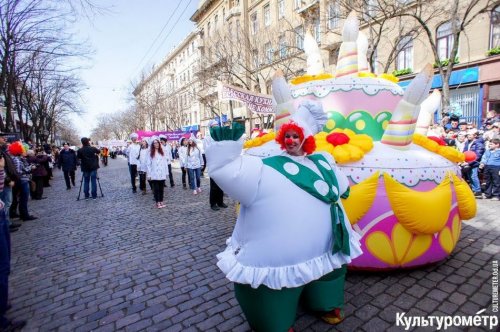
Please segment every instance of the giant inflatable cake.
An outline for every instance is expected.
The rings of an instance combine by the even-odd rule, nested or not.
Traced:
[[[351,195],[343,203],[354,229],[362,235],[363,254],[352,262],[351,268],[375,270],[415,267],[443,260],[452,252],[460,236],[461,222],[474,217],[476,210],[475,199],[467,184],[461,179],[457,162],[464,160],[464,155],[425,136],[427,123],[420,124],[431,120],[430,114],[437,109],[440,100],[438,92],[428,96],[433,73],[432,67],[428,66],[412,82],[406,91],[385,76],[378,77],[368,72],[361,72],[358,68],[366,68],[366,55],[358,50],[359,40],[357,19],[350,16],[346,22],[335,76],[323,73],[322,65],[317,60],[319,51],[313,37],[305,37],[305,50],[308,56],[308,75],[294,79],[289,87],[292,100],[277,101],[275,131],[299,103],[305,99],[320,101],[329,118],[322,132],[316,135],[317,150],[324,150],[332,154],[340,169],[348,176],[351,186]],[[248,142],[246,153],[264,157],[281,152],[272,140],[272,133],[258,139],[260,143]],[[419,122],[419,134],[414,133]]]

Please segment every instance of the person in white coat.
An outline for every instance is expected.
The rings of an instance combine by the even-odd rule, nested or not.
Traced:
[[[201,192],[201,170],[204,163],[201,151],[198,147],[194,139],[190,138],[188,141],[188,144],[186,156],[186,167],[189,173],[189,177],[190,189],[193,190],[193,194],[195,195]]]
[[[180,145],[178,149],[179,161],[182,174],[181,177],[182,183],[183,185],[183,189],[187,189],[186,180],[187,169],[186,167],[187,147],[188,140],[186,138],[182,138],[180,142]]]
[[[147,177],[151,182],[153,189],[154,197],[156,204],[156,208],[163,208],[166,206],[163,201],[164,199],[164,189],[165,181],[168,175],[168,168],[167,166],[168,160],[166,155],[162,148],[162,146],[159,139],[154,139],[152,143],[151,142],[150,152],[147,164]]]
[[[171,167],[172,160],[172,148],[170,144],[169,145],[167,136],[163,135],[159,135],[160,140],[165,154],[168,158],[168,166],[169,178],[170,186],[174,188],[175,184],[173,179],[172,166]]]
[[[138,134],[133,132],[130,136],[132,143],[127,147],[126,152],[128,159],[129,170],[131,179],[132,189],[133,193],[137,192],[136,184],[137,170],[139,163],[138,157],[140,149],[139,143],[137,142],[138,138]]]
[[[147,164],[149,157],[150,151],[149,149],[148,138],[144,137],[141,141],[141,148],[139,151],[139,157],[138,155],[139,163],[138,167],[139,179],[139,188],[144,196],[146,193],[146,189],[147,169],[148,165]]]
[[[282,125],[277,134],[276,141],[284,152],[262,159],[258,157],[242,154],[242,140],[236,141],[218,139],[214,132],[204,143],[210,177],[231,197],[241,203],[239,215],[232,235],[227,241],[226,250],[217,255],[219,267],[230,281],[234,282],[235,295],[252,329],[256,331],[288,331],[293,329],[299,298],[307,310],[321,313],[321,318],[332,325],[343,320],[344,284],[347,264],[361,254],[360,235],[353,230],[339,198],[349,196],[349,183],[347,177],[339,171],[331,155],[324,153],[313,153],[315,149],[314,134],[320,131],[326,121],[326,116],[318,102],[306,101],[293,110],[290,121]],[[234,124],[233,130],[239,126]]]

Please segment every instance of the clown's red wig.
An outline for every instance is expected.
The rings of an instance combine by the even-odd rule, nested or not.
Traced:
[[[285,133],[291,130],[297,132],[299,136],[300,141],[304,141],[304,136],[303,129],[296,123],[292,121],[286,123],[281,126],[275,139],[275,140],[280,146],[282,150],[286,150],[285,143]],[[311,154],[315,151],[316,147],[315,141],[313,136],[308,136],[305,140],[302,146],[303,151],[307,154]]]
[[[22,155],[23,151],[23,146],[21,142],[20,141],[16,141],[9,145],[8,150],[10,154],[14,156],[18,156]]]

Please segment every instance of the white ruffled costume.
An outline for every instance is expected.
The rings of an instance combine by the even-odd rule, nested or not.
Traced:
[[[210,175],[228,195],[241,203],[240,213],[232,236],[227,241],[227,249],[218,255],[218,265],[230,281],[251,285],[254,289],[263,284],[272,289],[290,288],[304,285],[323,276],[348,263],[362,253],[359,242],[360,236],[352,229],[345,213],[344,221],[349,232],[350,252],[349,256],[339,252],[332,256],[332,227],[330,211],[330,205],[319,200],[300,188],[274,169],[264,165],[261,159],[253,156],[241,155],[242,142],[228,141],[216,142],[208,138],[205,147]],[[341,194],[348,189],[348,181],[345,175],[338,171],[331,156],[324,154],[336,174]],[[294,160],[320,174],[313,162],[304,157],[293,157],[285,154]]]

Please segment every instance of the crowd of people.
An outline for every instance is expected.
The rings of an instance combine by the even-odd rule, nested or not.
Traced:
[[[137,178],[139,178],[139,190],[144,195],[148,192],[148,186],[153,193],[155,202],[155,207],[161,209],[165,207],[165,189],[169,183],[170,187],[175,187],[174,175],[172,171],[172,161],[178,160],[181,171],[181,182],[184,189],[190,189],[193,195],[197,195],[201,193],[201,179],[204,175],[206,162],[201,135],[197,138],[193,135],[188,138],[183,137],[179,142],[168,142],[168,138],[164,135],[149,137],[144,137],[139,141],[138,134],[134,133],[130,135],[130,145],[124,150],[127,157],[132,189],[132,193],[137,193]],[[211,209],[215,211],[228,206],[223,203],[223,192],[212,179],[211,179],[209,200]]]
[[[487,117],[482,121],[482,125],[478,127],[472,122],[463,121],[457,117],[446,118],[441,124],[436,124],[432,125],[428,132],[428,136],[436,137],[449,146],[454,147],[460,151],[466,153],[469,151],[467,160],[459,164],[462,172],[462,176],[469,184],[476,198],[491,199],[496,201],[500,200],[500,119],[500,115],[496,110],[487,111]]]

